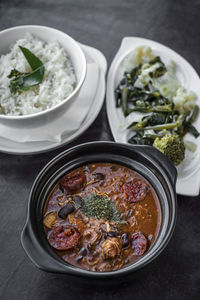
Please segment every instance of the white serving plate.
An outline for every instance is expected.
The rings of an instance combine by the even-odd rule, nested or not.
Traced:
[[[164,63],[168,63],[172,59],[176,64],[176,75],[181,84],[188,90],[194,91],[197,96],[196,102],[200,107],[200,78],[192,66],[181,56],[171,49],[159,43],[146,39],[135,37],[125,37],[122,41],[121,45],[112,63],[108,73],[107,83],[106,102],[107,113],[109,122],[113,136],[116,142],[128,143],[126,142],[130,136],[130,132],[127,130],[121,130],[120,126],[124,121],[124,117],[121,108],[117,109],[115,106],[115,100],[114,91],[120,80],[124,72],[124,68],[122,63],[127,54],[136,48],[136,47],[146,45],[151,47],[154,54],[160,56]],[[176,186],[176,190],[178,194],[193,196],[197,196],[199,194],[200,186],[200,137],[196,139],[189,134],[185,136],[185,140],[194,141],[197,145],[197,150],[193,153],[186,151],[186,159],[177,167],[178,177]],[[200,118],[198,117],[194,124],[198,131],[200,131]]]
[[[34,154],[43,152],[55,149],[68,143],[69,143],[81,135],[93,122],[95,120],[101,109],[104,101],[105,93],[105,76],[107,68],[107,63],[105,58],[103,54],[98,50],[94,48],[81,44],[80,45],[85,54],[87,59],[98,64],[101,70],[99,83],[94,100],[91,106],[87,116],[83,122],[78,130],[69,136],[65,138],[63,138],[61,142],[57,143],[48,141],[32,142],[24,142],[22,143],[16,142],[0,137],[0,152],[15,154]],[[64,114],[62,117],[64,121]]]

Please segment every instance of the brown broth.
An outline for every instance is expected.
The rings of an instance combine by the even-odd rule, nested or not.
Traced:
[[[142,233],[146,238],[147,242],[147,248],[145,252],[150,248],[155,241],[159,232],[161,221],[161,210],[159,201],[155,191],[146,179],[136,172],[126,167],[120,165],[108,163],[93,163],[79,168],[67,174],[68,178],[78,173],[84,174],[84,185],[81,189],[71,193],[60,188],[60,183],[62,179],[55,186],[47,199],[44,210],[44,217],[53,212],[56,219],[52,224],[51,229],[44,226],[46,235],[48,240],[52,231],[56,226],[69,224],[77,228],[80,235],[79,243],[73,248],[69,250],[55,250],[58,255],[71,264],[81,268],[93,271],[108,271],[117,270],[134,262],[139,259],[143,255],[137,255],[132,245],[132,235],[138,232]],[[58,217],[58,211],[68,202],[73,200],[73,195],[79,195],[83,197],[88,194],[102,194],[106,194],[122,214],[126,224],[122,224],[112,221],[108,221],[104,219],[89,218],[82,213],[80,208],[69,214],[65,220]],[[149,189],[144,199],[138,202],[130,203],[125,197],[123,186],[133,180],[142,182]],[[103,242],[108,238],[113,242],[117,241],[120,249],[115,257],[105,258],[103,246]],[[123,233],[128,233],[129,239],[129,246],[125,248],[121,248],[121,237]],[[95,173],[104,173],[104,180],[99,180],[95,177]],[[108,235],[109,230],[119,233],[115,238]],[[80,256],[80,249],[86,249],[86,254]],[[73,194],[71,198],[66,198]],[[91,232],[96,234],[89,235]],[[94,244],[91,242],[93,237]]]

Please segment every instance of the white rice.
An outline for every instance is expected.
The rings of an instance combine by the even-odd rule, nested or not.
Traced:
[[[65,51],[56,41],[46,43],[30,34],[26,34],[24,38],[17,41],[14,45],[9,53],[0,57],[0,114],[20,116],[21,115],[26,115],[41,112],[58,104],[68,97],[74,90],[76,83],[76,76],[72,64]],[[37,86],[30,88],[29,90],[14,94],[11,92],[9,86],[11,80],[7,77],[13,68],[21,72],[29,72],[32,70],[20,49],[19,45],[29,49],[33,53],[43,62],[45,69],[44,77],[42,83]]]

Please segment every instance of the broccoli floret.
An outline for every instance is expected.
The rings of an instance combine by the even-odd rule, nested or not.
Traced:
[[[161,138],[158,138],[158,137],[154,140],[153,147],[154,147],[161,151],[168,159],[172,161],[172,163],[176,166],[180,164],[183,160],[185,157],[185,148],[183,140],[177,135],[173,134],[174,135],[168,135]]]

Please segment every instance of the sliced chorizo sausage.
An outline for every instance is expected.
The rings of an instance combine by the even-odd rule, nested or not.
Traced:
[[[139,256],[143,255],[147,248],[147,241],[146,237],[141,233],[139,232],[132,234],[132,247],[134,251],[134,255],[138,255]]]
[[[67,225],[63,226],[58,226],[54,228],[50,234],[48,239],[51,246],[56,249],[59,250],[68,250],[74,248],[78,245],[80,235],[77,229],[71,226]]]
[[[141,180],[134,181],[134,180],[124,184],[122,188],[123,193],[126,200],[130,202],[138,202],[144,200],[146,196],[148,191],[148,187],[146,183]]]
[[[62,179],[61,179],[60,183],[61,189],[63,189],[67,191],[69,193],[74,193],[80,191],[81,188],[83,187],[85,179],[85,175],[79,172],[75,174],[70,176],[66,176]]]

